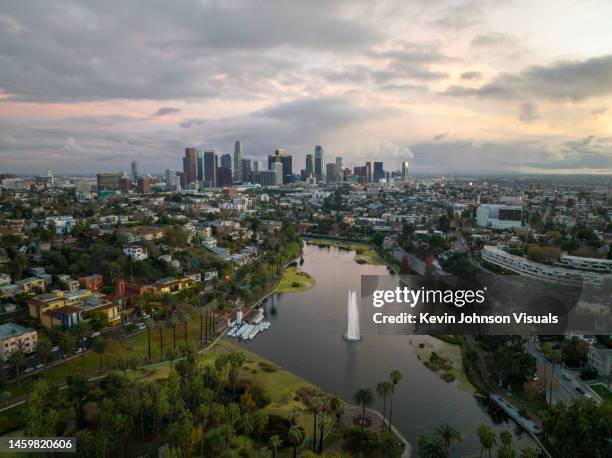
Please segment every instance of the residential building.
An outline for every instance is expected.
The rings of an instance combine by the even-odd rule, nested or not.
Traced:
[[[144,260],[148,258],[147,250],[140,246],[130,246],[123,249],[123,252],[133,260],[136,261],[140,261]]]
[[[10,354],[17,350],[20,350],[25,353],[31,353],[35,351],[37,342],[37,330],[26,328],[14,323],[7,323],[0,325],[0,360],[6,361]]]
[[[484,227],[489,227],[493,229],[501,229],[522,228],[522,207],[518,206],[491,204],[482,204],[477,207],[476,220],[477,224]]]

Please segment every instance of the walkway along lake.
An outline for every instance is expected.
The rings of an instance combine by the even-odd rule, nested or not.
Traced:
[[[393,369],[399,369],[405,377],[397,387],[393,403],[393,423],[410,442],[416,453],[420,434],[431,433],[442,423],[450,423],[464,435],[464,441],[453,448],[453,456],[479,456],[481,448],[475,431],[481,423],[489,424],[497,430],[507,429],[515,434],[515,445],[531,443],[531,439],[505,415],[487,401],[465,389],[457,382],[446,383],[435,373],[426,368],[417,357],[417,345],[421,342],[428,346],[447,345],[431,337],[417,336],[364,336],[360,342],[351,343],[342,338],[347,326],[347,295],[350,288],[356,289],[359,295],[361,275],[389,275],[385,266],[360,264],[354,261],[355,252],[336,248],[305,245],[303,270],[315,278],[317,284],[311,289],[300,293],[272,295],[262,303],[268,321],[272,323],[271,327],[252,341],[241,345],[275,362],[283,367],[351,403],[352,395],[359,387],[369,387],[374,390],[378,382],[385,380]],[[377,399],[373,407],[382,412],[382,401]]]

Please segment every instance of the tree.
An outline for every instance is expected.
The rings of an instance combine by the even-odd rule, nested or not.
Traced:
[[[17,378],[21,377],[21,372],[23,368],[25,368],[27,360],[24,352],[20,349],[16,349],[8,355],[7,361],[12,370]]]
[[[247,438],[253,431],[255,426],[254,424],[254,420],[251,414],[245,413],[241,418],[240,422],[241,428],[244,434],[244,448],[246,449],[247,443],[246,445]]]
[[[312,398],[310,402],[309,409],[313,416],[314,423],[313,428],[313,432],[312,449],[314,453],[316,451],[317,437],[317,424],[318,412],[322,409],[323,401],[321,397],[317,396]]]
[[[272,457],[275,458],[278,448],[282,445],[282,441],[281,439],[278,435],[274,435],[270,437],[268,444],[271,447],[272,451]]]
[[[297,449],[299,445],[303,442],[304,438],[304,432],[302,428],[296,425],[292,425],[288,431],[287,435],[290,443],[293,448],[293,457],[296,458],[297,456]]]
[[[90,392],[90,388],[88,380],[83,375],[70,375],[67,379],[68,398],[73,405],[75,413],[76,422],[78,426],[82,426],[85,421],[85,414],[84,407]]]
[[[420,436],[418,443],[419,449],[419,457],[426,458],[448,458],[448,450],[445,446],[443,439],[436,435],[424,434]]]
[[[90,333],[90,328],[89,324],[83,321],[81,321],[72,326],[71,331],[75,336],[79,345],[82,349],[81,354],[84,359],[85,353],[85,341],[86,335]]]
[[[178,351],[174,348],[170,348],[166,353],[167,357],[170,362],[170,368],[172,373],[173,367],[173,362],[177,359],[178,355]]]
[[[438,427],[436,431],[436,435],[440,437],[444,442],[449,454],[454,442],[458,442],[462,440],[462,436],[456,428],[447,423],[443,423]]]
[[[99,355],[100,370],[102,370],[102,364],[103,360],[102,359],[103,355],[106,350],[107,346],[107,343],[104,337],[100,336],[98,336],[93,339],[92,344],[93,351]]]
[[[91,312],[90,319],[92,330],[99,331],[103,329],[108,326],[108,314],[104,312],[99,311]]]
[[[269,421],[269,417],[267,413],[263,410],[258,410],[254,415],[253,419],[254,421],[254,425],[258,440],[259,440],[262,432],[267,426]]]
[[[538,454],[536,450],[529,446],[522,450],[520,454],[520,458],[538,458]]]
[[[391,396],[390,405],[389,417],[388,424],[389,422],[389,427],[388,431],[391,432],[392,424],[392,417],[393,399],[395,387],[401,381],[403,377],[402,373],[397,369],[390,372],[390,380],[392,384]]]
[[[481,451],[480,456],[481,458],[485,449],[488,450],[489,456],[490,458],[491,454],[491,450],[496,443],[496,437],[495,433],[492,428],[485,424],[481,424],[478,429],[477,432],[478,437],[481,444]]]
[[[52,354],[52,343],[47,339],[41,339],[37,341],[36,349],[36,353],[43,361],[46,366]]]
[[[392,383],[389,381],[384,381],[377,384],[376,390],[377,394],[383,401],[383,421],[381,427],[381,431],[385,429],[386,407],[386,403],[387,397],[391,394],[393,387]]]
[[[62,353],[64,355],[71,353],[75,349],[76,339],[71,333],[63,332],[59,341],[59,346]]]
[[[371,389],[367,388],[359,388],[353,396],[353,400],[362,407],[361,426],[361,430],[363,431],[365,427],[365,412],[366,406],[371,405],[374,399],[374,396]]]

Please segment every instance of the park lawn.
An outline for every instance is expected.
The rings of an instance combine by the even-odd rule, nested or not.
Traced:
[[[87,352],[84,357],[79,356],[46,370],[42,373],[47,380],[60,386],[64,385],[69,375],[77,374],[91,378],[116,370],[116,359],[121,356],[128,357],[138,357],[142,362],[148,358],[147,332],[145,331],[111,343],[109,347],[102,357],[104,371],[100,372],[100,356],[92,351]],[[35,377],[31,376],[16,382],[11,383],[4,389],[12,394],[10,398],[0,403],[0,407],[14,403],[17,398],[27,394]],[[159,332],[152,329],[151,338],[151,353],[152,361],[160,360]],[[188,324],[188,338],[198,340],[200,333],[200,325],[198,317],[194,317]],[[164,352],[171,348],[173,341],[171,328],[165,328],[164,333]],[[176,343],[178,347],[184,341],[183,324],[179,323],[176,330]]]
[[[373,247],[365,243],[323,239],[312,239],[307,241],[308,243],[314,245],[325,247],[331,246],[346,250],[352,250],[356,252],[354,259],[357,261],[363,261],[366,263],[376,265],[382,265],[386,264]]]
[[[596,384],[588,386],[592,389],[592,390],[598,394],[604,401],[608,402],[612,402],[612,391],[610,391],[607,387],[602,384]]]
[[[299,270],[295,267],[291,266],[284,270],[283,276],[277,288],[276,292],[281,293],[292,293],[301,292],[312,288],[315,284],[314,278],[307,273]]]

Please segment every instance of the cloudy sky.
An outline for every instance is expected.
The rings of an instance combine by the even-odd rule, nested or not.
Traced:
[[[39,173],[51,168],[57,173],[125,170],[135,158],[144,172],[160,172],[167,168],[179,168],[184,146],[214,147],[219,153],[232,151],[234,139],[242,139],[247,156],[260,160],[279,146],[294,156],[294,172],[303,167],[304,157],[317,144],[323,144],[327,160],[342,155],[347,166],[369,160],[384,160],[387,169],[394,169],[402,159],[410,159],[415,171],[426,173],[477,172],[611,173],[612,161],[612,2],[606,0],[391,0],[309,1],[265,0],[99,1],[42,0],[3,2],[0,6],[0,172]]]

